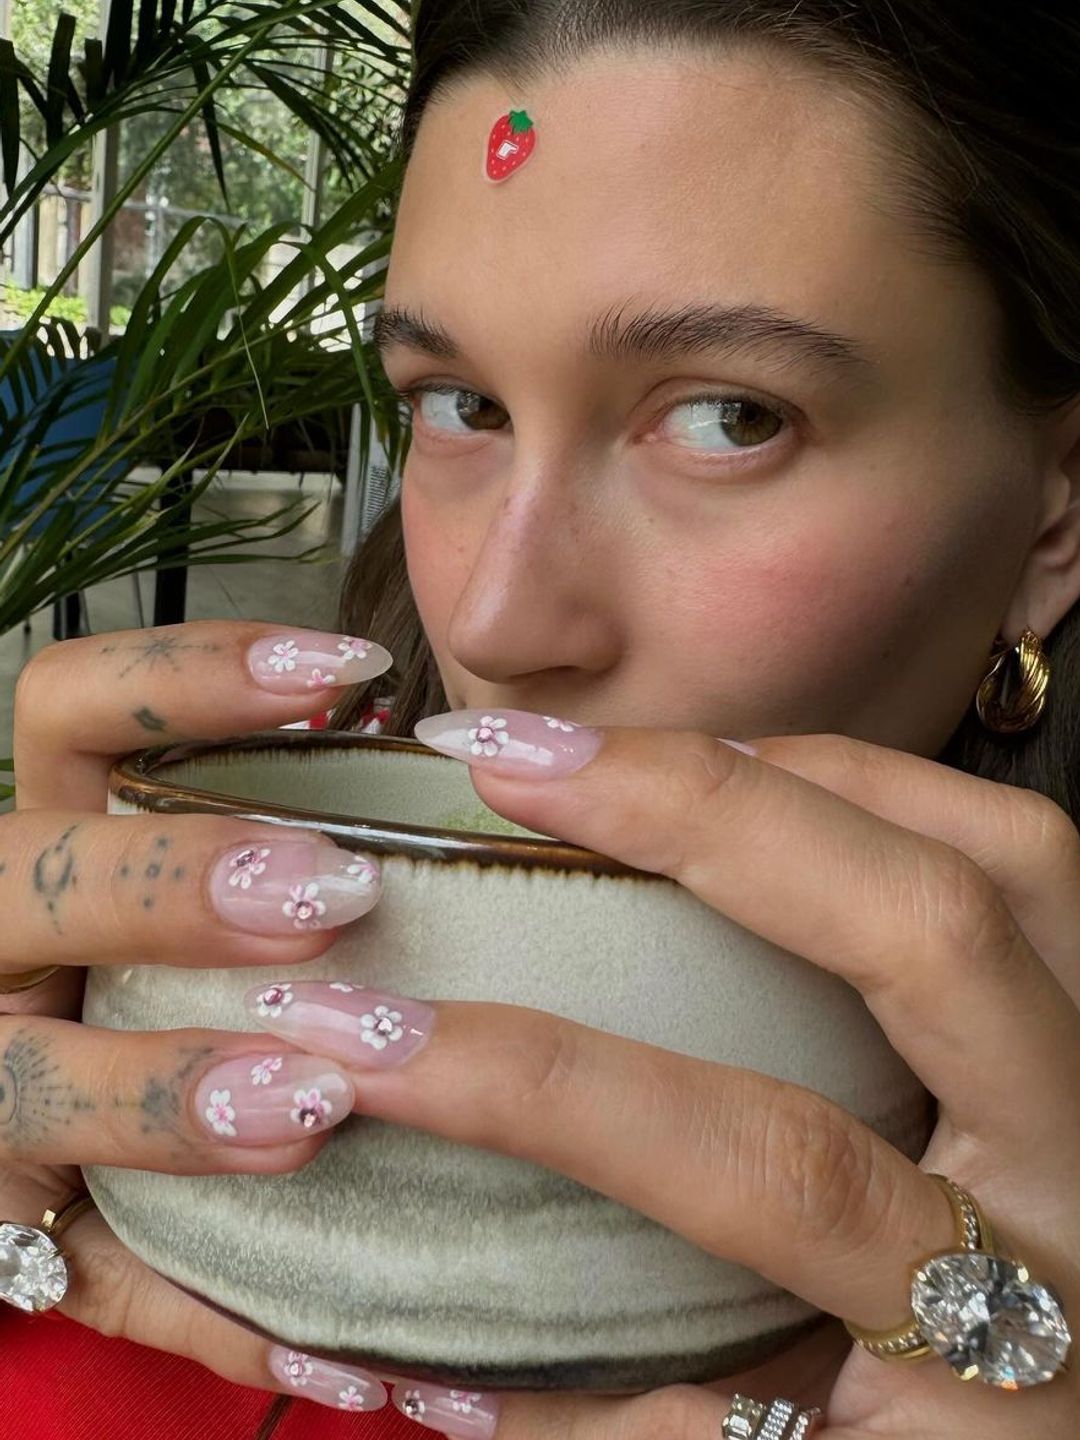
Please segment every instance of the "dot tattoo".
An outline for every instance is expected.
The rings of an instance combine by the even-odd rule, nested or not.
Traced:
[[[145,730],[155,732],[163,732],[167,727],[167,722],[164,718],[157,715],[146,705],[137,711],[132,712],[132,716]]]

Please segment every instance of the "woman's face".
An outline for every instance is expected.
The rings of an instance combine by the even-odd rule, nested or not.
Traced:
[[[1044,636],[1072,602],[1080,583],[1029,554],[1065,504],[1067,487],[1043,427],[1014,417],[991,390],[995,304],[976,273],[932,261],[872,200],[880,187],[859,110],[801,71],[757,61],[649,51],[594,56],[519,95],[491,78],[472,77],[428,108],[406,176],[379,330],[387,376],[401,390],[437,384],[447,393],[415,394],[413,440],[401,487],[409,579],[452,707],[525,708],[588,723],[694,729],[730,737],[833,731],[929,755],[942,746],[968,705],[999,629],[1012,642],[1026,623]],[[502,184],[483,177],[490,126],[510,108],[526,110],[536,126],[536,152]],[[758,310],[843,337],[843,344],[765,336]],[[427,336],[390,318],[400,307],[430,327]]]

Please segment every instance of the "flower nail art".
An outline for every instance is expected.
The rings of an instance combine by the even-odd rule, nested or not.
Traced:
[[[306,1385],[313,1372],[313,1364],[309,1356],[303,1353],[289,1350],[287,1359],[282,1366],[285,1376],[294,1386],[301,1387]]]
[[[437,1010],[420,999],[343,981],[311,981],[290,982],[292,1003],[279,1016],[266,1017],[266,992],[253,988],[244,995],[245,1013],[258,1019],[279,1040],[295,1043],[309,1052],[359,1068],[373,1070],[392,1068],[405,1063],[428,1042],[437,1021]]]
[[[391,668],[394,661],[389,651],[373,642],[354,637],[320,631],[298,630],[294,633],[263,635],[250,646],[247,658],[249,673],[258,685],[280,694],[302,694],[318,688],[347,685],[369,680]]]
[[[196,1085],[193,1109],[201,1125],[215,1138],[245,1146],[297,1143],[305,1132],[322,1130],[349,1118],[355,1103],[355,1088],[347,1074],[324,1057],[301,1053],[261,1056],[258,1052],[231,1056],[209,1070]]]
[[[236,1117],[236,1111],[230,1103],[232,1091],[226,1089],[211,1091],[210,1102],[204,1114],[216,1133],[234,1136],[238,1133],[232,1123]]]
[[[281,1013],[283,1008],[292,1002],[293,998],[290,981],[280,985],[274,985],[263,991],[257,998],[257,1008],[259,1016],[277,1018]]]
[[[269,1084],[274,1073],[280,1070],[283,1062],[283,1057],[269,1057],[257,1063],[251,1070],[252,1084]]]
[[[504,718],[496,718],[486,714],[481,719],[479,726],[469,729],[468,736],[471,743],[470,747],[472,754],[491,756],[496,755],[501,747],[508,743],[507,722]]]
[[[232,857],[229,862],[228,884],[233,887],[239,886],[243,890],[249,889],[254,878],[265,872],[267,858],[271,853],[270,847],[248,847]]]
[[[284,641],[273,645],[265,663],[278,674],[293,671],[296,667],[299,651],[297,645],[291,641]]]
[[[296,928],[302,929],[320,928],[320,918],[326,913],[326,905],[319,897],[320,885],[313,881],[306,884],[294,885],[289,890],[290,899],[285,902],[282,907],[283,913],[292,920]]]
[[[376,1005],[373,1013],[365,1013],[360,1017],[361,1033],[361,1041],[370,1045],[377,1050],[382,1050],[390,1043],[400,1040],[404,1032],[400,1023],[403,1017],[401,1012],[391,1009],[385,1005]]]
[[[303,1391],[304,1399],[335,1409],[347,1411],[368,1411],[380,1409],[388,1402],[384,1386],[375,1375],[358,1367],[339,1365],[302,1352],[272,1345],[269,1356],[269,1367],[276,1380],[285,1381],[292,1388]]]
[[[415,738],[435,750],[473,765],[476,757],[494,773],[527,778],[559,778],[579,769],[595,756],[603,743],[604,732],[564,720],[557,716],[510,709],[498,715],[467,709],[422,718],[414,727]]]
[[[399,1407],[409,1418],[417,1419],[425,1413],[427,1406],[416,1389],[407,1389]]]
[[[344,660],[354,659],[363,660],[367,657],[372,648],[370,642],[353,637],[344,637],[337,646],[337,650],[342,654]]]
[[[324,1098],[317,1087],[313,1087],[308,1090],[297,1090],[294,1095],[295,1107],[290,1112],[290,1118],[307,1129],[326,1122],[333,1111],[332,1103]]]

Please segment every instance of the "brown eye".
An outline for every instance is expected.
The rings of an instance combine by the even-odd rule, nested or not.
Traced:
[[[748,397],[732,397],[717,395],[697,397],[673,407],[664,421],[670,437],[677,443],[698,451],[725,453],[762,444],[771,439],[783,428],[785,416]]]
[[[422,422],[428,429],[449,434],[463,434],[501,428],[509,418],[504,408],[476,392],[448,386],[418,386],[410,393],[416,397],[417,408]]]

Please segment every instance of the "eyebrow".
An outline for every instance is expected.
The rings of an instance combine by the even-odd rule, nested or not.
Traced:
[[[626,314],[629,301],[593,318],[586,329],[584,353],[595,358],[617,361],[668,361],[692,354],[711,352],[729,356],[752,350],[782,352],[795,361],[869,382],[878,373],[875,363],[849,338],[807,321],[765,306],[750,304],[734,307],[715,304],[691,304],[676,310],[648,310]],[[375,317],[371,336],[381,358],[395,344],[441,359],[460,359],[461,349],[445,329],[404,306],[383,306]]]

